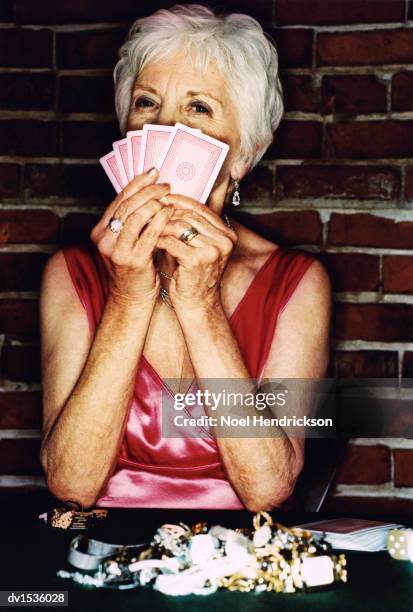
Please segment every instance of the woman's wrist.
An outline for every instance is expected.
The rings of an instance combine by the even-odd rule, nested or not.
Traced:
[[[177,316],[180,321],[184,320],[201,322],[212,318],[210,317],[215,317],[219,313],[223,313],[223,310],[219,295],[214,295],[202,300],[190,299],[174,298],[173,305],[174,309]]]
[[[133,298],[125,296],[113,290],[110,290],[106,305],[121,316],[128,318],[134,318],[132,317],[142,316],[142,313],[148,312],[152,312],[155,306],[158,295],[158,292],[153,292],[140,296],[134,296]]]

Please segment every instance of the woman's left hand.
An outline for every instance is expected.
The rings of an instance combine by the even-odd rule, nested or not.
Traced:
[[[191,198],[180,195],[170,194],[163,199],[169,204],[173,204],[175,208],[173,215],[166,225],[157,243],[157,247],[166,251],[176,259],[178,265],[169,283],[168,289],[170,300],[176,309],[181,308],[212,307],[220,301],[219,291],[221,278],[230,256],[237,242],[237,236],[234,230],[229,228],[223,220],[206,206]],[[198,234],[187,243],[180,240],[180,236],[191,227],[195,228]]]

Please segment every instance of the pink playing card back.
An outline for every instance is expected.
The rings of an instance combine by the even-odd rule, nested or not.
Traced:
[[[116,156],[114,151],[111,152],[100,158],[99,160],[113,186],[118,194],[122,189],[122,180]]]
[[[127,145],[128,165],[131,179],[138,175],[139,171],[138,171],[141,148],[142,140],[142,130],[137,130],[133,131],[127,131]]]
[[[198,134],[192,129],[182,124],[176,123],[174,132],[171,136],[168,146],[161,161],[160,174],[157,182],[171,184],[171,193],[182,194],[197,200],[201,203],[205,203],[212,189],[229,149],[227,144],[204,134]]]
[[[121,140],[113,142],[112,146],[117,160],[122,182],[123,188],[131,179],[129,169],[128,155],[127,150],[127,138]]]
[[[159,169],[160,165],[159,162],[162,157],[168,143],[171,134],[174,130],[174,126],[165,126],[161,125],[145,124],[143,127],[141,154],[138,170],[140,174],[147,171],[154,166]]]

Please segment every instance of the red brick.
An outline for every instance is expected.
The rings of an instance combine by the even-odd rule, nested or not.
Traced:
[[[115,114],[114,99],[114,90],[113,79],[111,75],[106,76],[61,76],[59,86],[59,110],[63,112],[77,112],[106,113]]]
[[[405,351],[404,354],[403,359],[402,374],[404,378],[413,378],[413,351]]]
[[[334,291],[377,291],[379,283],[379,257],[375,255],[368,255],[357,253],[323,253],[320,258],[330,275]]]
[[[40,439],[32,439],[6,439],[0,440],[0,473],[10,475],[41,475],[43,472],[40,462]]]
[[[339,340],[358,340],[392,342],[413,342],[413,305],[408,304],[358,303],[336,303],[334,309],[333,336]]]
[[[9,345],[5,344],[2,349],[1,360],[2,373],[5,378],[12,381],[33,382],[40,382],[40,351],[38,346],[29,346]]]
[[[392,79],[392,110],[400,112],[411,111],[413,110],[413,101],[412,97],[413,85],[413,71],[403,71],[394,75]]]
[[[270,213],[254,215],[243,212],[232,213],[233,216],[243,224],[271,241],[285,245],[312,243],[320,243],[321,239],[322,226],[318,212],[307,210],[302,211],[282,211]]]
[[[0,45],[0,66],[5,67],[46,68],[52,66],[52,31],[44,29],[5,28],[1,30]]]
[[[341,484],[380,484],[390,481],[390,449],[384,446],[379,445],[370,447],[366,446],[349,446],[347,455],[344,463],[340,468],[337,474],[336,481]]]
[[[349,113],[353,114],[374,113],[382,113],[386,112],[386,88],[385,84],[380,82],[376,76],[372,75],[335,75],[333,76],[324,76],[322,82],[322,90],[323,112],[328,114],[333,113]]]
[[[107,2],[96,2],[96,0],[60,0],[58,4],[52,0],[42,0],[37,9],[31,0],[16,0],[18,22],[30,24],[52,24],[83,23],[129,21],[154,13],[160,7],[164,7],[165,3],[158,0],[153,0],[149,3],[138,3],[134,0],[119,0]],[[272,15],[272,0],[257,0],[252,4],[247,0],[228,0],[220,4],[220,9],[224,6],[226,11],[246,12],[259,20],[270,23]]]
[[[119,47],[123,44],[127,32],[125,28],[104,28],[106,29],[65,32],[57,32],[57,64],[60,69],[81,68],[113,68],[118,59],[117,55]]]
[[[413,438],[413,413],[411,409],[411,399],[388,399],[368,397],[369,393],[362,393],[359,398],[354,399],[358,407],[354,408],[353,398],[351,398],[350,411],[353,407],[353,415],[350,422],[357,422],[357,411],[363,410],[367,404],[372,420],[360,420],[361,431],[357,428],[355,438],[360,431],[360,437],[368,437]],[[398,379],[391,381],[383,381],[383,385],[399,391],[398,384]]]
[[[86,199],[100,203],[109,202],[113,199],[114,191],[101,166],[97,164],[30,164],[25,167],[25,176],[24,181],[25,191],[28,198],[39,198],[56,197]]]
[[[242,200],[259,202],[262,201],[268,201],[272,199],[273,183],[273,174],[271,170],[263,166],[257,166],[242,180],[242,184],[240,190]]]
[[[326,165],[320,166],[312,165],[300,166],[277,166],[276,183],[276,192],[277,198],[301,198],[324,197],[332,198],[393,200],[399,196],[401,182],[399,169],[382,166],[362,166],[356,165],[348,166]]]
[[[58,124],[54,121],[28,120],[10,119],[8,120],[0,120],[0,155],[39,155],[43,156],[50,155],[56,155],[58,151]]]
[[[319,158],[321,153],[322,126],[320,122],[314,121],[301,121],[283,120],[275,133],[273,144],[270,146],[265,155],[268,158],[288,158],[297,159]]]
[[[405,4],[403,0],[327,0],[277,0],[275,4],[275,20],[278,25],[299,25],[303,24],[314,25],[349,24],[399,22],[404,21]]]
[[[37,391],[5,391],[0,394],[0,429],[40,429],[42,421],[41,415],[42,411],[41,393]]]
[[[413,221],[398,221],[366,213],[345,214],[337,213],[332,213],[329,224],[328,240],[328,244],[344,246],[362,246],[388,248],[413,249]]]
[[[408,167],[406,170],[406,179],[405,183],[406,197],[412,200],[413,196],[413,167]]]
[[[41,276],[43,267],[48,257],[46,253],[32,252],[23,252],[19,253],[13,252],[0,252],[0,291],[31,291],[39,289]]]
[[[395,449],[394,452],[395,486],[400,487],[413,487],[413,449]]]
[[[340,517],[344,514],[371,519],[372,516],[377,516],[381,515],[385,518],[393,520],[396,515],[400,516],[400,522],[403,522],[403,516],[409,519],[412,515],[413,511],[413,499],[391,497],[390,495],[387,497],[359,496],[355,497],[349,496],[336,496],[332,493],[327,498],[322,509],[324,513],[334,513]]]
[[[338,378],[396,378],[398,375],[398,353],[394,351],[379,351],[368,350],[364,351],[336,351],[334,355],[334,376]]]
[[[14,5],[13,0],[2,0],[1,4],[0,5],[0,21],[3,22],[12,22],[14,19]]]
[[[111,149],[112,142],[120,138],[119,128],[117,124],[112,122],[84,121],[65,121],[62,126],[63,134],[63,152],[66,157],[71,157],[98,158]]]
[[[317,64],[321,66],[332,65],[343,66],[400,64],[413,62],[413,29],[377,30],[349,32],[320,33],[318,37]]]
[[[15,334],[20,336],[33,337],[39,334],[38,300],[24,299],[0,299],[0,333]]]
[[[266,24],[271,24],[273,17],[273,4],[272,0],[260,0],[253,2],[250,0],[227,0],[212,5],[212,7],[217,7],[217,11],[221,13],[225,12],[226,13],[245,13]],[[165,5],[162,2],[162,7]]]
[[[49,210],[42,209],[36,210],[20,210],[6,209],[0,211],[0,244],[23,243],[44,243],[57,242],[59,237],[59,229],[60,223],[59,218],[56,214]]]
[[[63,219],[63,225],[62,242],[65,244],[71,244],[79,241],[84,242],[89,240],[91,231],[98,222],[102,215],[89,214],[83,213],[68,213]]]
[[[54,105],[54,94],[55,76],[50,72],[9,72],[5,73],[0,73],[0,108],[10,110],[45,110],[52,109]]]
[[[404,293],[409,294],[413,293],[413,256],[406,256],[392,255],[383,257],[383,291],[387,293]]]
[[[20,174],[20,169],[18,164],[8,163],[0,163],[0,197],[12,197],[17,195],[19,190]]]
[[[315,86],[311,76],[303,75],[286,75],[281,76],[282,87],[283,85],[285,111],[318,112],[319,108],[319,94]]]
[[[58,4],[52,0],[44,0],[36,7],[31,0],[16,0],[16,15],[18,23],[29,24],[57,24],[80,23],[109,22],[135,19],[148,14],[156,9],[156,2],[151,4],[151,8],[138,4],[132,0],[116,0],[116,2],[97,2],[94,0],[60,0]]]
[[[359,121],[335,123],[326,125],[329,156],[335,158],[352,158],[365,159],[413,157],[413,121],[405,121],[389,120],[387,121]]]
[[[410,399],[386,399],[381,389],[387,388],[397,393],[399,389],[398,379],[366,379],[352,380],[340,379],[343,392],[339,394],[338,415],[339,436],[350,438],[367,438],[371,440],[381,438],[413,438],[413,417]],[[347,386],[349,393],[345,392]],[[356,387],[360,388],[358,393]]]
[[[286,29],[267,30],[274,40],[277,48],[279,59],[279,64],[281,69],[286,68],[308,67],[312,66],[313,30],[309,29]]]

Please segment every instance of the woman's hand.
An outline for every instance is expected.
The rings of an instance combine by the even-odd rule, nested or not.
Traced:
[[[169,289],[169,297],[176,310],[183,307],[214,306],[220,300],[219,293],[221,278],[229,258],[237,241],[236,233],[225,224],[221,218],[204,205],[188,197],[180,195],[168,195],[162,201],[174,205],[174,212],[172,217],[168,222],[157,242],[157,247],[166,251],[177,260],[178,265],[170,281]],[[179,239],[183,232],[193,226],[199,233],[187,244]]]
[[[160,202],[160,198],[169,194],[170,186],[165,184],[154,184],[159,173],[155,169],[134,178],[110,204],[100,220],[93,229],[90,236],[103,258],[110,274],[109,290],[114,300],[125,306],[141,304],[149,299],[156,300],[160,286],[160,281],[153,263],[153,251],[161,234],[173,212],[173,208]],[[120,218],[124,225],[119,233],[113,233],[107,225],[112,217]]]

